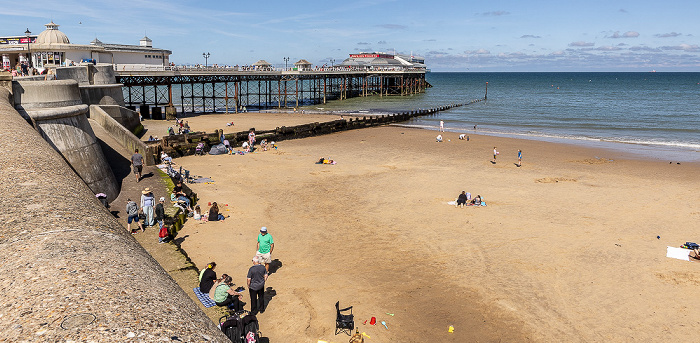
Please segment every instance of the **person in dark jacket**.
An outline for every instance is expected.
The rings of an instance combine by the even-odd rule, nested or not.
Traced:
[[[209,293],[214,283],[217,278],[216,273],[213,269],[217,266],[215,262],[210,262],[207,266],[200,274],[200,280],[199,287],[201,292],[205,294]]]
[[[211,221],[216,221],[223,220],[226,218],[221,214],[219,212],[218,204],[215,202],[213,202],[209,212],[208,220]]]
[[[164,209],[164,203],[165,199],[164,197],[160,197],[159,202],[155,207],[154,211],[155,213],[155,219],[158,223],[159,224],[159,228],[162,228],[164,225],[164,216],[165,218]]]

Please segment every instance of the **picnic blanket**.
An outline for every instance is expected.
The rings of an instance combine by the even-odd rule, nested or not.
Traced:
[[[216,304],[209,296],[208,294],[205,294],[200,291],[199,287],[194,287],[193,290],[195,294],[202,304],[207,308],[215,306]]]

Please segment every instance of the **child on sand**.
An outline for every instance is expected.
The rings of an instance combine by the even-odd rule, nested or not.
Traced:
[[[495,164],[496,162],[496,158],[499,153],[496,148],[497,147],[494,147],[493,152],[493,159],[492,163]]]

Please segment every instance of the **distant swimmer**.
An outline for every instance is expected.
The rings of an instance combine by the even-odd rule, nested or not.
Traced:
[[[477,125],[474,125],[473,129],[474,128],[475,131],[477,129]]]

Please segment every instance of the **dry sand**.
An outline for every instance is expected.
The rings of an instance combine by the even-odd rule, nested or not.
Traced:
[[[216,200],[229,218],[223,222],[202,223],[190,220],[179,234],[182,247],[199,267],[216,260],[218,274],[227,273],[241,286],[254,254],[259,227],[267,226],[276,243],[273,255],[283,266],[267,280],[269,309],[259,316],[261,332],[273,342],[345,342],[348,336],[333,336],[336,300],[342,307],[353,305],[357,328],[371,336],[365,342],[482,342],[505,341],[569,342],[588,341],[621,342],[635,341],[656,342],[688,340],[699,330],[700,264],[665,258],[666,246],[678,246],[687,241],[700,241],[697,230],[700,222],[700,164],[694,163],[672,164],[634,159],[616,152],[562,144],[474,135],[469,142],[456,139],[458,134],[443,134],[450,142],[434,143],[436,132],[388,126],[278,143],[280,149],[240,156],[185,157],[175,160],[195,174],[213,178],[216,183],[191,185],[203,205]],[[487,207],[457,208],[446,204],[463,190],[484,196]],[[337,160],[337,165],[314,165],[321,156]],[[241,126],[266,127],[252,115]],[[275,126],[292,125],[293,119],[276,117]],[[523,149],[523,167],[515,167],[517,149]],[[494,145],[501,153],[496,164],[489,163]],[[389,326],[362,324],[373,316]]]

